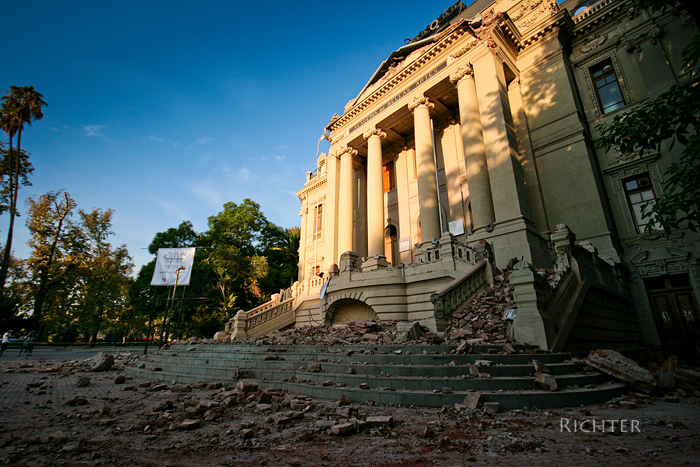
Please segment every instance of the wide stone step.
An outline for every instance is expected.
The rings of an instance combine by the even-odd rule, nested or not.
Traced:
[[[534,359],[546,364],[560,363],[572,358],[574,354],[564,353],[518,354],[432,354],[378,353],[368,354],[356,352],[351,354],[341,353],[293,352],[276,353],[249,351],[230,352],[219,350],[201,350],[180,352],[168,350],[148,356],[155,359],[158,355],[187,359],[190,364],[208,364],[206,360],[228,360],[232,366],[239,366],[237,362],[258,361],[267,363],[277,361],[309,361],[321,363],[344,363],[390,365],[402,364],[409,365],[461,365],[474,364],[478,361],[489,361],[493,364],[531,364]]]
[[[364,389],[353,387],[326,386],[292,381],[266,380],[259,379],[258,383],[260,388],[272,388],[285,389],[294,393],[311,397],[330,399],[336,399],[343,395],[354,402],[363,402],[370,401],[381,404],[411,406],[438,407],[463,403],[468,391],[454,391],[447,393],[435,390],[393,390],[383,387]],[[486,402],[498,402],[504,409],[511,409],[527,407],[545,409],[600,404],[622,394],[626,388],[624,384],[607,383],[588,388],[566,388],[558,391],[526,390],[513,390],[482,391]],[[202,381],[209,382],[219,382],[235,384],[236,381],[227,376],[201,375],[189,373],[185,374],[168,371],[152,371],[131,367],[125,370],[133,376],[160,381],[190,384]]]
[[[510,390],[535,390],[539,388],[534,381],[534,377],[502,377],[488,378],[484,377],[466,378],[461,375],[457,377],[439,377],[432,373],[428,367],[424,367],[424,371],[415,370],[412,376],[393,376],[389,374],[377,375],[337,373],[325,371],[317,373],[292,369],[246,368],[245,373],[252,378],[283,381],[293,380],[307,382],[311,384],[322,384],[328,382],[338,385],[359,387],[361,383],[366,383],[373,387],[391,388],[397,390],[441,390],[446,387],[454,391],[465,391],[472,390],[487,391]],[[219,377],[223,382],[235,380],[239,374],[237,369],[230,367],[220,367],[209,365],[193,366],[162,362],[156,365],[161,371],[171,374],[187,374]],[[556,376],[557,384],[561,387],[583,386],[599,384],[609,379],[600,373],[594,372],[587,374],[568,374]]]
[[[398,363],[389,365],[371,364],[364,362],[343,363],[329,362],[319,362],[307,360],[258,360],[202,357],[157,355],[153,354],[150,358],[151,363],[160,365],[171,364],[194,367],[204,367],[209,366],[221,368],[244,369],[296,370],[302,368],[312,371],[312,365],[319,364],[322,372],[333,373],[346,373],[351,370],[358,374],[374,376],[383,373],[399,377],[420,376],[443,377],[460,377],[469,374],[469,366],[456,364],[452,361],[445,365],[415,365]],[[479,371],[495,377],[514,377],[531,376],[535,371],[533,366],[531,362],[523,364],[495,364],[487,366],[479,366]],[[583,368],[583,364],[571,363],[551,363],[547,365],[553,375],[561,375],[580,372]]]
[[[484,392],[486,401],[498,402],[505,408],[531,407],[552,408],[593,404],[603,402],[622,393],[624,385],[607,383],[608,377],[598,372],[583,372],[584,364],[571,362],[572,354],[535,352],[530,346],[514,346],[517,353],[494,353],[503,346],[484,345],[477,348],[483,353],[455,354],[456,346],[432,345],[351,346],[318,346],[306,345],[284,346],[226,345],[179,345],[148,355],[143,368],[126,367],[127,374],[148,379],[179,383],[220,382],[232,386],[241,378],[255,378],[261,387],[285,389],[306,396],[333,399],[344,396],[355,402],[372,401],[376,403],[436,407],[461,403],[470,391]],[[558,391],[544,391],[534,381],[533,359],[546,364],[555,378],[559,387]],[[482,376],[471,377],[470,366],[476,364]]]

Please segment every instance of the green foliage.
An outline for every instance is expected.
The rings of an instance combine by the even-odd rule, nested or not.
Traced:
[[[3,169],[8,182],[7,193],[8,208],[10,215],[10,220],[0,268],[0,306],[4,303],[5,285],[10,263],[15,219],[17,214],[17,207],[18,193],[21,177],[26,183],[26,177],[31,167],[26,160],[21,160],[26,154],[21,149],[21,139],[24,123],[31,125],[32,121],[43,118],[42,108],[48,105],[43,100],[43,95],[32,86],[11,86],[0,100],[0,127],[9,137],[8,160]],[[13,147],[13,140],[16,135],[16,148]]]
[[[190,285],[186,287],[185,300],[181,300],[181,287],[177,292],[174,304],[169,304],[164,290],[159,290],[156,298],[154,319],[155,335],[159,337],[166,323],[166,314],[172,305],[170,333],[173,338],[180,317],[179,337],[200,336],[210,337],[223,328],[224,323],[240,309],[250,309],[268,300],[271,294],[289,286],[296,277],[300,231],[299,227],[284,229],[269,222],[265,217],[258,204],[246,198],[241,204],[230,202],[225,203],[221,212],[209,218],[209,229],[202,233],[195,232],[190,221],[184,221],[177,227],[156,234],[148,250],[154,254],[161,248],[197,246]],[[141,269],[130,291],[130,303],[141,316],[148,315],[153,304],[153,288],[149,284],[155,265],[155,260]]]
[[[691,80],[683,86],[675,86],[655,99],[644,103],[628,112],[615,116],[609,124],[600,124],[597,129],[601,136],[598,144],[607,151],[615,147],[623,155],[653,152],[672,151],[677,142],[683,146],[679,158],[664,173],[664,192],[653,202],[648,203],[643,208],[643,217],[651,219],[645,228],[648,232],[660,226],[668,236],[673,229],[679,228],[684,221],[691,231],[697,231],[700,227],[698,208],[700,204],[700,139],[697,132],[700,127],[700,84],[693,76],[700,61],[700,34],[696,34],[691,42],[684,50],[684,72]]]

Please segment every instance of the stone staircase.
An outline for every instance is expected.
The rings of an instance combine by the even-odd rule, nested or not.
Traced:
[[[485,402],[497,402],[505,409],[532,407],[546,409],[603,403],[623,393],[625,385],[610,382],[607,376],[594,371],[584,371],[584,364],[571,362],[572,354],[536,351],[534,346],[514,345],[516,353],[505,354],[501,345],[474,345],[468,354],[457,354],[455,345],[390,345],[386,346],[322,345],[257,346],[253,345],[175,345],[147,356],[139,367],[127,367],[126,372],[135,377],[176,383],[217,382],[234,384],[240,379],[256,379],[261,388],[277,388],[316,398],[335,399],[344,396],[354,402],[371,402],[389,405],[436,407],[463,403],[467,395],[476,391],[481,392]],[[556,378],[558,391],[542,390],[534,381],[533,358],[545,364]],[[482,374],[470,377],[470,370]]]

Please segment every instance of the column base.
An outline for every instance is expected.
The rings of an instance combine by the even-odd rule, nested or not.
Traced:
[[[378,255],[374,255],[373,257],[366,258],[361,267],[363,272],[365,271],[369,271],[387,268],[392,265],[387,261],[385,256]]]

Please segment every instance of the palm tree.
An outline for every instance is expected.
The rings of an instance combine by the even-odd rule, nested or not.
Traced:
[[[21,148],[21,137],[24,123],[31,125],[33,120],[39,120],[43,118],[42,107],[47,106],[43,99],[43,95],[36,90],[34,86],[16,86],[12,85],[0,100],[3,104],[0,108],[0,127],[9,137],[9,158],[16,156],[14,160],[10,160],[8,177],[10,185],[10,223],[6,242],[0,267],[0,304],[2,303],[4,289],[10,261],[14,223],[16,215],[20,170]],[[13,152],[13,138],[17,134],[17,149]]]

